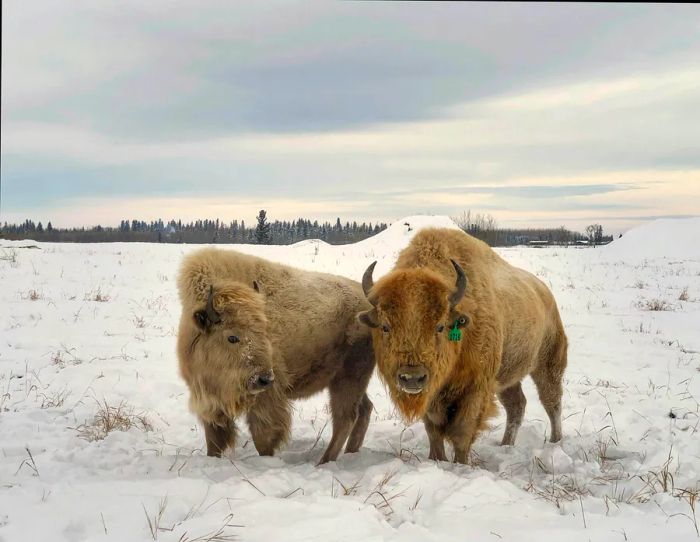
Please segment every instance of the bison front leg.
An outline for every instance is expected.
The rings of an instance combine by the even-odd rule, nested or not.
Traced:
[[[470,449],[480,430],[485,428],[487,419],[492,416],[495,409],[493,394],[483,390],[468,394],[461,400],[459,405],[454,405],[455,411],[446,430],[446,436],[452,443],[455,451],[454,462],[464,464],[468,462]]]
[[[427,435],[428,435],[430,446],[429,459],[439,461],[447,461],[447,457],[445,452],[444,441],[445,436],[443,430],[430,420],[428,416],[425,416],[423,420]]]
[[[207,455],[211,457],[221,457],[222,453],[229,447],[233,448],[235,445],[236,429],[234,420],[224,419],[218,424],[202,421],[205,432],[205,437],[207,448]]]
[[[256,406],[247,414],[247,419],[252,438],[256,449],[261,456],[272,456],[279,447],[288,437],[291,426],[291,406],[287,400],[274,401],[269,401]]]

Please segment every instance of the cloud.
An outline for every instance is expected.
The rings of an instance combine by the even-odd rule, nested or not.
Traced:
[[[266,205],[291,218],[297,209],[329,217],[341,214],[389,219],[419,212],[455,213],[467,207],[489,211],[504,221],[577,219],[581,216],[604,216],[686,213],[700,175],[700,128],[695,112],[700,101],[700,74],[695,61],[700,54],[697,11],[684,6],[342,3],[338,4],[281,2],[273,7],[212,1],[205,7],[184,3],[164,16],[162,3],[22,3],[6,2],[3,28],[2,217],[42,214],[87,222],[167,209],[213,213],[254,212]]]
[[[232,135],[192,141],[123,141],[71,125],[5,122],[2,127],[3,176],[10,201],[23,192],[36,198],[35,191],[27,191],[22,187],[42,185],[44,198],[70,195],[208,193],[260,194],[272,190],[292,195],[344,193],[347,185],[358,191],[432,190],[437,186],[457,190],[462,186],[509,185],[513,180],[527,178],[531,197],[547,197],[554,192],[536,188],[551,183],[545,179],[554,178],[556,183],[581,186],[597,184],[584,179],[592,174],[636,171],[694,169],[700,168],[700,154],[692,149],[692,141],[700,141],[700,126],[687,111],[700,101],[700,71],[687,69],[658,73],[658,78],[639,76],[539,89],[534,99],[532,93],[483,100],[455,108],[449,117],[417,122],[391,123],[368,128],[322,133]],[[542,110],[549,97],[571,96],[569,104]],[[597,96],[582,102],[579,98],[586,95]]]
[[[454,105],[570,80],[619,75],[620,71],[654,71],[670,65],[691,64],[700,54],[700,44],[689,37],[697,34],[697,13],[691,6],[509,5],[467,4],[431,5],[412,4],[312,3],[274,2],[265,7],[218,1],[196,4],[153,1],[147,7],[134,0],[113,4],[101,2],[18,2],[4,2],[3,113],[5,120],[73,124],[125,140],[184,140],[253,132],[288,133],[353,129],[391,122],[419,121],[434,118]]]

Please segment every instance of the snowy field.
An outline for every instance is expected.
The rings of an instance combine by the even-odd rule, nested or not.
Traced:
[[[181,257],[196,246],[141,244],[59,244],[0,241],[0,541],[119,541],[314,540],[489,541],[512,540],[621,541],[698,540],[700,462],[700,219],[655,222],[631,231],[608,246],[595,248],[500,248],[503,258],[536,274],[553,289],[570,341],[564,400],[564,439],[558,446],[547,443],[548,422],[530,380],[524,385],[529,404],[515,447],[499,448],[505,417],[503,412],[476,442],[470,466],[428,461],[428,442],[422,424],[403,425],[376,376],[368,391],[376,408],[362,450],[321,467],[315,466],[331,434],[325,394],[296,404],[291,442],[274,458],[258,457],[244,425],[235,452],[223,460],[205,457],[204,436],[187,407],[186,389],[177,372],[174,341],[180,311],[174,281]],[[358,280],[369,262],[379,259],[375,278],[386,272],[416,230],[425,225],[454,226],[446,217],[408,217],[377,236],[352,246],[331,246],[313,240],[286,247],[227,246],[298,267],[341,274]]]

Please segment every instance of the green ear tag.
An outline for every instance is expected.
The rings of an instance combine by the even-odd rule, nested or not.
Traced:
[[[455,322],[454,327],[449,331],[448,336],[448,340],[451,341],[460,341],[462,337],[462,334],[461,330],[457,327],[459,322]]]

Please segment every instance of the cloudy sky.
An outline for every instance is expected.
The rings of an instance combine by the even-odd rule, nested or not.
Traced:
[[[2,175],[0,221],[49,220],[59,226],[115,224],[123,218],[215,218],[252,220],[261,207],[273,218],[389,220],[420,213],[457,215],[466,209],[493,214],[501,225],[566,225],[575,229],[597,221],[613,232],[654,217],[700,214],[700,9],[699,5],[404,3],[373,2],[87,1],[5,0],[2,4]]]

